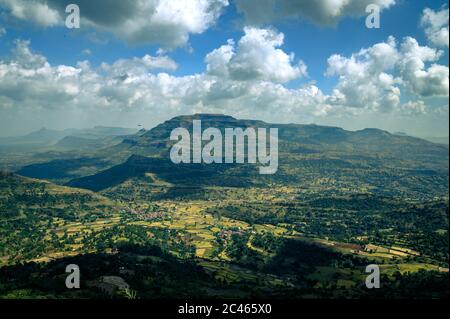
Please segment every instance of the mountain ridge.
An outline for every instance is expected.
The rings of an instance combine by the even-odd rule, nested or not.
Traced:
[[[68,186],[92,189],[98,191],[115,186],[129,179],[144,177],[147,173],[154,174],[168,183],[178,182],[182,185],[196,184],[199,188],[203,185],[229,186],[239,184],[235,182],[240,178],[244,185],[262,186],[271,183],[278,183],[283,185],[300,184],[304,178],[309,184],[328,175],[335,177],[336,181],[351,184],[350,180],[359,179],[364,186],[380,188],[385,184],[388,192],[393,191],[399,179],[404,179],[407,191],[412,191],[414,178],[420,178],[426,186],[433,182],[431,176],[436,176],[444,182],[448,177],[448,147],[417,138],[406,136],[398,136],[382,130],[370,128],[357,131],[347,131],[341,128],[315,125],[289,124],[272,124],[255,120],[239,120],[234,117],[214,114],[197,114],[188,116],[179,116],[166,121],[156,126],[142,135],[133,135],[114,146],[103,150],[97,155],[101,158],[101,153],[110,158],[115,158],[118,164],[92,175],[76,178],[69,182]],[[197,119],[202,120],[202,128],[216,127],[222,130],[226,127],[277,127],[279,131],[279,147],[280,165],[279,172],[273,176],[262,177],[257,174],[255,165],[223,165],[219,164],[194,166],[190,164],[178,166],[170,162],[169,155],[170,149],[174,142],[169,139],[171,131],[178,127],[192,128],[192,121]],[[202,176],[206,172],[211,176],[212,182],[200,177],[195,183],[196,175]],[[441,195],[445,186],[435,186]],[[435,191],[430,189],[429,195]]]

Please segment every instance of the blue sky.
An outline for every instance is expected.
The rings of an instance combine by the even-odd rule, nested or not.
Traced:
[[[411,35],[421,43],[426,43],[425,33],[418,23],[424,7],[439,10],[446,2],[441,0],[425,1],[413,1],[401,0],[397,5],[383,12],[381,18],[382,27],[378,29],[369,29],[363,27],[366,17],[344,19],[335,27],[319,27],[308,21],[289,20],[277,21],[271,24],[285,35],[284,51],[296,53],[297,57],[305,61],[309,68],[310,77],[318,81],[327,92],[336,81],[324,79],[327,58],[336,52],[347,56],[361,49],[386,40],[388,36],[393,35],[399,39]],[[63,27],[42,29],[29,22],[12,27],[1,40],[5,45],[1,45],[0,52],[2,56],[9,55],[14,40],[18,38],[32,40],[33,49],[45,55],[52,64],[74,64],[80,60],[88,58],[93,65],[98,65],[103,62],[113,63],[116,59],[138,57],[148,54],[156,54],[159,44],[128,44],[107,33],[69,29]],[[218,20],[216,25],[199,35],[190,36],[190,46],[194,49],[178,48],[168,54],[179,63],[179,68],[172,74],[179,75],[185,75],[203,72],[205,68],[204,58],[206,54],[223,44],[230,38],[237,39],[244,34],[241,27],[244,23],[242,14],[237,12],[235,6],[230,6]],[[105,42],[98,43],[90,39],[94,34]],[[93,52],[92,56],[86,56],[81,52],[85,49],[89,49]],[[449,58],[446,50],[446,55],[442,57],[440,61],[445,61]],[[2,19],[2,25],[6,25],[6,19]]]
[[[12,119],[21,120],[28,126],[19,128],[5,122],[0,136],[29,131],[40,125],[58,128],[68,125],[87,125],[102,124],[84,120],[91,114],[107,121],[103,124],[130,126],[143,117],[158,112],[159,116],[148,121],[145,126],[155,125],[157,121],[176,114],[200,111],[218,112],[247,117],[251,116],[274,122],[296,121],[343,126],[350,129],[360,129],[372,123],[388,130],[402,130],[421,135],[448,135],[448,120],[442,120],[442,113],[448,112],[448,92],[438,82],[434,88],[424,88],[422,79],[412,79],[410,65],[397,66],[376,72],[374,76],[387,73],[397,80],[379,90],[385,96],[373,97],[377,100],[373,107],[349,99],[371,88],[362,86],[359,92],[348,91],[355,80],[349,70],[341,69],[330,75],[330,57],[336,54],[350,62],[351,56],[378,43],[387,43],[390,36],[395,37],[399,51],[405,37],[413,37],[419,46],[435,50],[434,55],[424,62],[423,71],[435,81],[440,79],[429,68],[434,64],[440,65],[439,74],[448,83],[448,45],[437,44],[430,40],[426,25],[420,23],[426,7],[434,12],[429,21],[436,22],[439,12],[447,10],[447,35],[448,31],[448,11],[445,1],[433,0],[425,1],[391,0],[378,3],[390,3],[381,9],[381,29],[369,29],[365,27],[366,12],[362,12],[358,4],[343,5],[339,14],[331,15],[324,8],[311,8],[312,4],[300,4],[290,12],[279,9],[280,15],[259,17],[253,12],[246,11],[245,1],[257,4],[271,1],[240,0],[234,1],[214,0],[220,8],[194,4],[189,10],[201,10],[199,17],[207,22],[189,20],[181,14],[174,15],[181,21],[169,21],[169,26],[162,26],[155,22],[142,22],[142,26],[149,34],[148,38],[139,34],[140,41],[135,41],[135,35],[122,29],[131,26],[134,18],[137,22],[139,17],[129,17],[131,22],[120,29],[121,18],[117,25],[102,25],[100,17],[111,13],[98,11],[89,7],[88,18],[84,17],[83,1],[80,2],[81,29],[68,29],[64,25],[65,14],[55,1],[28,1],[37,8],[45,4],[45,10],[25,9],[23,0],[0,0],[0,30],[4,30],[0,39],[0,57],[5,67],[11,67],[18,40],[29,41],[26,46],[33,55],[44,57],[51,67],[66,66],[76,67],[78,61],[90,61],[90,71],[102,76],[102,87],[119,68],[113,64],[119,60],[141,59],[146,55],[153,57],[165,57],[176,63],[177,68],[146,69],[148,85],[153,85],[158,74],[169,74],[171,82],[181,81],[181,87],[170,87],[175,93],[166,96],[156,90],[166,91],[160,82],[146,91],[141,81],[137,91],[136,85],[120,87],[129,98],[106,96],[108,107],[84,106],[79,100],[93,101],[106,99],[103,90],[100,96],[70,96],[70,118],[81,114],[79,121],[63,122],[64,110],[46,105],[45,96],[31,97],[48,88],[30,89],[30,96],[13,96],[11,87],[0,89],[0,113]],[[250,60],[248,70],[257,69],[257,77],[243,80],[238,76],[208,72],[206,56],[227,43],[228,39],[234,39],[234,56],[241,64],[248,55],[238,41],[248,38],[252,45],[258,45],[257,41],[269,41],[260,47],[268,50],[258,63],[272,62],[278,49],[286,55],[295,54],[295,58],[288,62],[279,60],[278,68],[291,74],[279,74]],[[187,87],[187,76],[199,75],[199,85],[207,87],[196,96],[176,95]],[[297,92],[299,88],[311,91],[318,87],[321,97],[316,97],[307,105],[297,107],[291,97],[295,97],[303,101],[307,92]],[[250,27],[256,30],[273,30],[272,36],[284,35],[283,44],[272,44],[265,34],[249,32]],[[43,105],[32,109],[26,105],[28,100],[42,101]],[[154,101],[155,96],[163,100],[162,106],[148,106],[148,100]],[[307,67],[307,76],[296,68],[301,60]],[[370,58],[361,56],[360,68],[371,63]],[[83,87],[79,78],[70,81],[67,85]],[[164,6],[164,0],[149,0],[150,5]],[[392,103],[392,93],[398,100],[388,107],[381,105],[387,100]],[[41,112],[38,122],[32,120],[31,112]],[[14,79],[23,81],[31,85],[32,79],[21,79],[15,74]],[[265,89],[278,93],[263,97]],[[111,67],[106,71],[100,68],[105,62]],[[442,24],[433,26],[435,31],[446,27]],[[208,98],[217,95],[221,96],[220,102]],[[61,21],[51,19],[53,13],[60,16]],[[345,102],[335,102],[341,95],[345,96]],[[234,71],[233,59],[226,67]],[[47,9],[49,18],[36,16],[45,13]],[[131,96],[138,96],[139,103],[131,100]],[[76,89],[77,95],[83,95],[84,90]],[[262,67],[268,74],[258,74]],[[386,84],[373,82],[373,87]],[[255,23],[255,17],[265,21]],[[211,82],[217,91],[211,92]],[[269,105],[275,105],[278,109],[270,109]],[[428,110],[420,114],[424,105]],[[123,107],[124,100],[131,106]],[[373,119],[390,119],[378,122]],[[226,88],[218,88],[226,82]],[[187,37],[181,41],[180,34]],[[316,1],[327,4],[327,0]]]

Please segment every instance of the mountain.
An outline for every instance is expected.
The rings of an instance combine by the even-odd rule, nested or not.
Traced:
[[[203,128],[213,127],[221,129],[223,134],[224,128],[239,128],[257,127],[266,128],[275,127],[279,129],[280,151],[294,154],[299,152],[310,153],[337,153],[345,155],[358,154],[373,155],[380,153],[379,155],[390,156],[400,160],[408,160],[408,158],[421,161],[424,165],[428,165],[430,159],[439,165],[446,164],[448,148],[414,137],[394,135],[388,132],[376,129],[366,129],[354,132],[345,130],[341,128],[313,125],[285,124],[273,124],[251,120],[239,120],[230,116],[207,114],[199,114],[191,116],[182,116],[176,117],[159,125],[142,135],[137,135],[126,139],[120,144],[115,147],[116,151],[150,156],[165,154],[172,144],[169,139],[171,131],[179,126],[191,130],[193,120],[201,120]],[[437,154],[444,155],[442,159],[436,156]]]
[[[185,296],[213,295],[228,298],[255,296],[310,298],[402,298],[411,294],[411,283],[419,283],[411,297],[417,297],[417,291],[430,298],[448,295],[448,147],[420,139],[371,128],[353,132],[337,127],[290,124],[273,124],[212,114],[199,114],[173,118],[148,131],[112,138],[115,142],[102,148],[94,145],[103,138],[91,140],[77,137],[63,138],[58,144],[59,151],[37,153],[27,158],[36,161],[22,167],[17,174],[0,173],[0,282],[0,295],[46,296],[61,290],[61,275],[68,263],[84,265],[84,278],[95,286],[88,285],[79,292],[89,297],[101,295],[94,283],[103,283],[104,276],[118,276],[131,285],[142,298],[166,295],[169,299],[180,295],[179,287],[184,287]],[[275,175],[259,175],[259,164],[174,164],[168,157],[173,142],[168,139],[173,128],[184,127],[191,131],[195,119],[202,120],[203,128],[263,127],[279,129],[279,169]],[[374,294],[362,285],[368,264],[383,264],[383,291]],[[154,281],[154,273],[160,274],[163,281]],[[39,278],[30,286],[29,278]]]
[[[8,146],[15,145],[50,145],[56,142],[60,139],[69,134],[75,133],[71,130],[59,131],[55,130],[51,130],[44,128],[37,131],[33,132],[26,135],[17,137],[4,137],[0,138],[0,145],[10,145]]]
[[[279,129],[280,151],[295,155],[299,153],[307,154],[318,153],[329,154],[334,153],[346,157],[356,155],[374,157],[378,155],[406,162],[411,160],[420,161],[423,166],[435,165],[440,168],[445,168],[448,157],[448,147],[436,144],[414,137],[394,135],[388,132],[376,129],[366,129],[354,132],[345,130],[341,128],[312,125],[286,124],[273,124],[251,120],[239,120],[230,116],[209,114],[198,114],[191,116],[178,116],[159,125],[142,135],[137,134],[124,139],[122,143],[101,152],[105,155],[112,154],[125,160],[131,155],[154,156],[166,156],[172,144],[169,139],[171,131],[179,126],[191,130],[193,120],[201,120],[203,128],[214,127],[219,128],[223,132],[224,128],[233,128],[240,127],[244,129],[250,127],[259,127],[266,128],[275,127]]]
[[[97,126],[97,127],[85,129],[76,129],[52,130],[44,128],[26,135],[17,137],[4,137],[0,138],[0,146],[18,146],[22,145],[35,146],[49,146],[54,144],[64,138],[69,136],[87,139],[96,139],[110,137],[124,136],[136,133],[136,129]]]
[[[170,184],[187,187],[205,187],[210,186],[233,187],[244,187],[258,184],[262,185],[263,181],[267,181],[267,178],[262,178],[260,182],[256,182],[259,176],[257,170],[253,167],[247,164],[233,165],[226,165],[216,164],[212,165],[198,164],[183,164],[177,165],[164,158],[156,157],[146,157],[137,155],[133,155],[124,163],[113,167],[94,175],[75,179],[66,184],[68,186],[87,189],[95,191],[100,191],[120,184],[132,178],[145,177],[147,173],[154,174],[158,179]],[[154,182],[151,177],[147,177],[149,182]]]
[[[95,151],[102,148],[113,146],[122,142],[126,138],[133,135],[120,135],[116,136],[112,135],[103,137],[93,138],[77,136],[67,136],[58,141],[54,146],[53,149],[61,151],[79,150],[80,151]]]
[[[55,145],[56,147],[64,149],[89,149],[103,147],[105,143],[104,142],[103,140],[99,139],[92,139],[74,136],[67,136],[59,140]]]
[[[74,160],[88,158],[96,158],[95,153],[100,149],[113,146],[120,143],[129,136],[136,134],[137,130],[125,128],[97,126],[97,127],[86,129],[68,129],[60,131],[44,129],[20,137],[0,138],[0,169],[12,172],[18,171],[31,165],[51,163],[53,161],[69,160],[73,162]],[[90,166],[74,173],[61,171],[56,174],[57,175],[69,175],[73,178],[82,176],[86,173],[94,173],[106,167],[103,164],[98,166]],[[50,173],[43,165],[40,169],[44,172]],[[112,161],[111,165],[119,164],[120,162]],[[54,165],[50,165],[49,169],[53,170]],[[64,165],[57,165],[63,170]],[[56,175],[52,172],[49,175],[49,180],[51,175]],[[56,182],[62,182],[59,180],[53,180]],[[39,172],[40,177],[43,172]],[[80,163],[80,167],[84,165]],[[38,175],[30,175],[36,177]]]
[[[433,196],[446,194],[448,186],[448,147],[412,137],[395,135],[378,129],[366,129],[354,132],[335,127],[312,125],[284,124],[273,124],[251,120],[239,120],[230,116],[210,114],[197,114],[190,116],[178,116],[161,124],[141,135],[129,136],[117,145],[100,150],[95,155],[99,158],[120,161],[120,163],[96,174],[73,179],[67,185],[95,190],[102,190],[113,187],[130,179],[144,177],[150,174],[165,182],[185,186],[229,186],[244,185],[262,186],[274,183],[281,185],[312,185],[321,179],[329,179],[331,184],[350,188],[373,189],[386,194],[401,194],[411,196]],[[192,130],[193,120],[201,120],[203,128],[213,127],[218,128],[223,132],[224,128],[275,127],[279,129],[279,169],[276,175],[264,176],[258,174],[258,165],[240,164],[195,164],[174,165],[169,158],[170,147],[174,144],[169,139],[171,131],[179,126]]]
[[[38,163],[24,166],[20,170],[16,171],[18,175],[34,178],[48,180],[58,183],[65,183],[80,176],[84,176],[90,174],[95,174],[99,170],[108,168],[108,164],[109,163],[97,158],[83,157],[78,157],[73,159],[68,158],[56,159],[43,163]]]

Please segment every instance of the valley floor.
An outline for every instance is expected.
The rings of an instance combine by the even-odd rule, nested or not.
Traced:
[[[377,206],[354,211],[345,206],[358,200],[369,202],[374,198],[337,197],[324,199],[326,205],[311,200],[298,189],[285,187],[265,188],[204,188],[194,197],[191,190],[183,196],[184,189],[158,184],[159,189],[147,192],[127,191],[123,188],[109,189],[100,194],[68,188],[9,175],[2,183],[2,210],[9,209],[10,215],[1,222],[0,296],[7,298],[105,298],[179,298],[195,296],[224,298],[251,297],[308,298],[375,298],[382,297],[405,298],[411,294],[411,287],[415,285],[418,298],[440,298],[448,296],[448,232],[444,217],[448,212],[448,200],[417,204],[378,198]],[[85,281],[82,290],[75,292],[64,289],[64,266],[70,263],[79,265]],[[380,265],[383,289],[372,291],[365,288],[366,268],[370,263]],[[421,224],[425,214],[443,217],[429,225],[433,230],[424,230]],[[412,216],[409,220],[391,222],[405,210]],[[174,192],[178,198],[164,198],[160,195]],[[181,292],[175,289],[181,285],[187,288]],[[384,212],[383,205],[390,206]]]

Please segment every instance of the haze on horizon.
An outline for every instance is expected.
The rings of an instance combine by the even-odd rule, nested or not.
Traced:
[[[118,1],[97,0],[94,7],[86,0],[77,1],[81,11],[81,29],[68,29],[65,25],[65,1],[47,0],[0,0],[0,136],[23,135],[44,127],[50,129],[83,128],[98,126],[119,126],[139,129],[141,125],[148,129],[175,116],[199,113],[219,113],[233,116],[239,119],[257,119],[272,123],[290,123],[338,126],[348,130],[358,130],[370,127],[422,137],[447,137],[449,128],[448,119],[449,72],[448,65],[448,8],[444,0],[414,1],[374,0],[355,1],[299,1],[293,5],[287,0],[276,1],[275,9],[271,0],[180,0]],[[379,4],[381,11],[381,29],[367,29],[365,7],[370,3]]]

